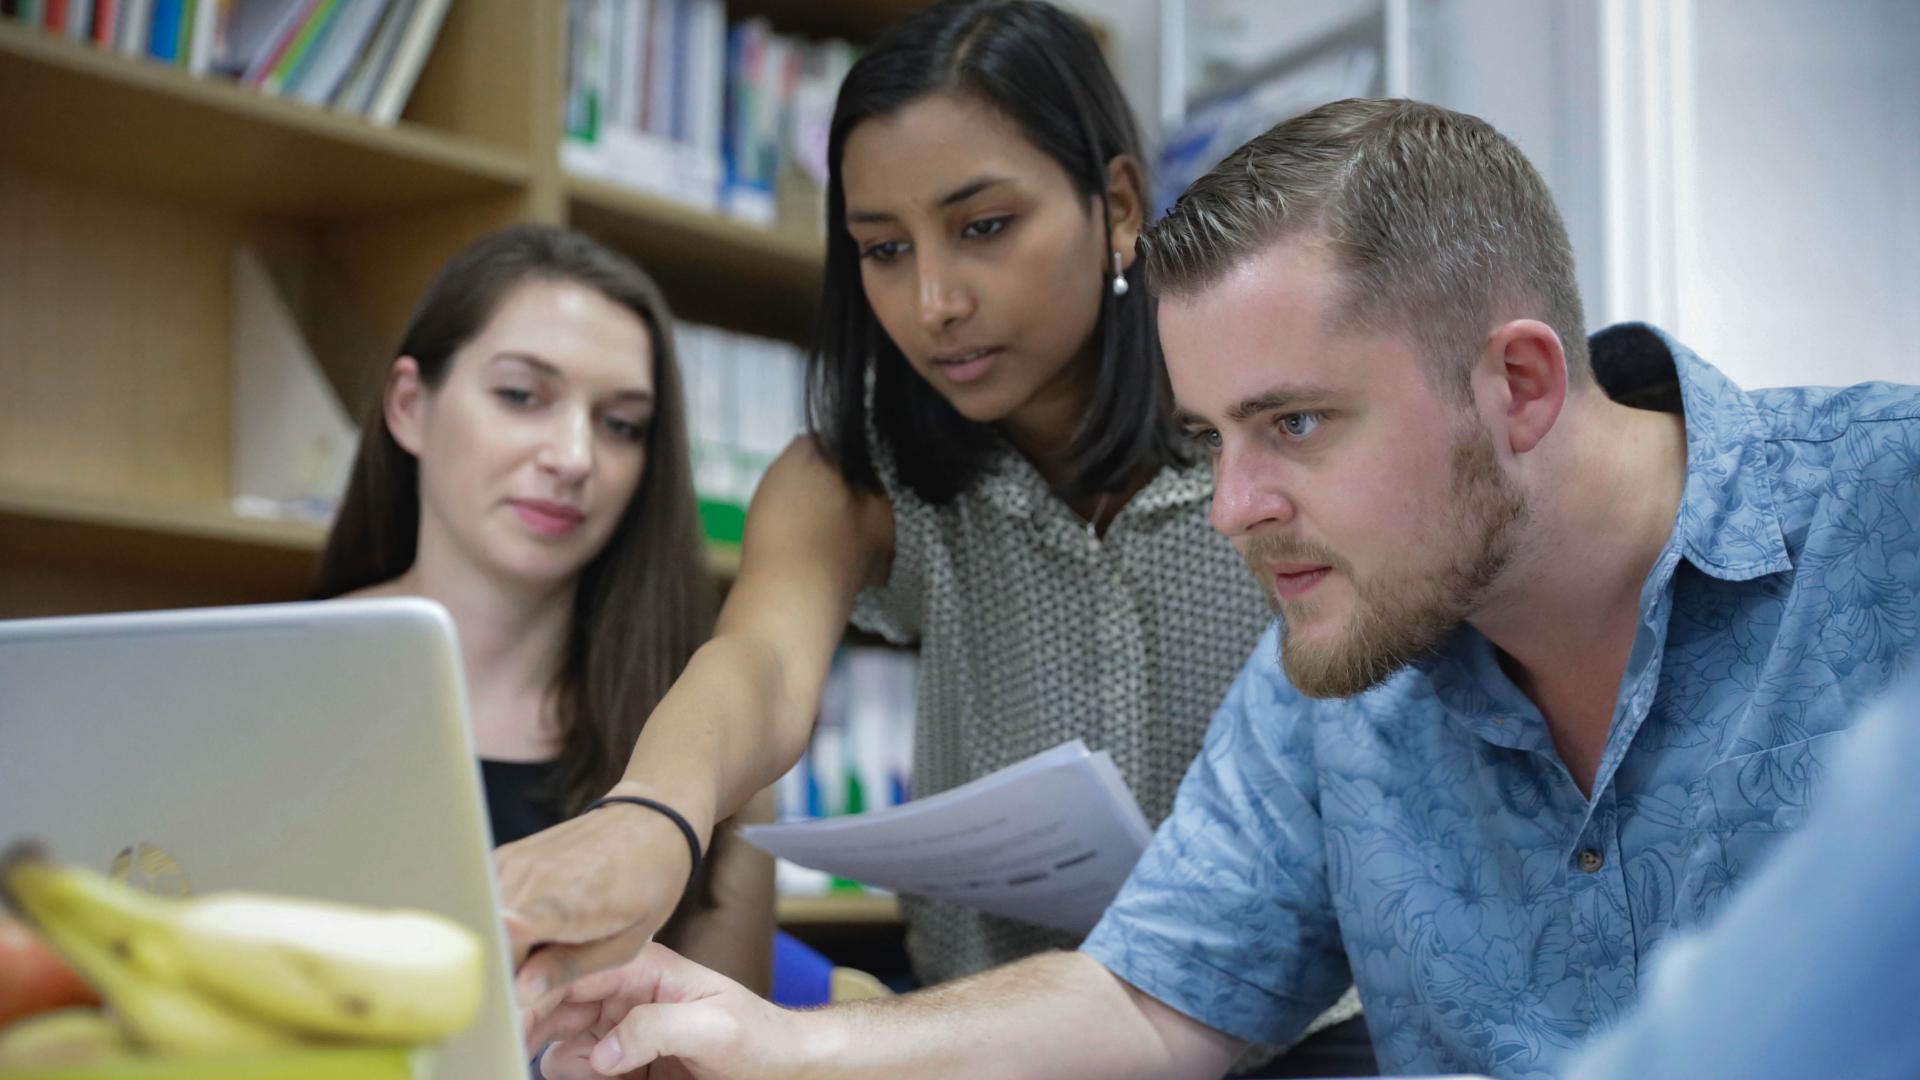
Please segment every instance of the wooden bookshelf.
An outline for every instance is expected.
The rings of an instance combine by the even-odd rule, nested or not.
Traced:
[[[34,568],[31,573],[0,573],[0,609],[13,616],[68,614],[142,607],[166,607],[207,603],[250,603],[299,598],[311,583],[325,531],[313,524],[243,518],[214,503],[152,502],[0,486],[0,565]]]
[[[326,532],[323,526],[303,521],[243,516],[220,504],[146,503],[135,500],[102,498],[21,487],[0,487],[0,519],[19,527],[30,521],[62,532],[78,546],[91,534],[118,533],[152,540],[164,537],[191,543],[200,541],[256,550],[313,553],[320,549]]]
[[[563,171],[560,162],[565,0],[462,0],[453,6],[400,123],[389,128],[0,20],[0,359],[10,390],[0,397],[0,617],[299,598],[311,577],[324,534],[317,526],[239,518],[228,509],[232,472],[232,265],[243,245],[293,258],[297,278],[338,286],[295,301],[305,324],[347,328],[356,347],[318,357],[354,412],[382,350],[395,339],[431,274],[481,232],[520,220],[574,224],[635,257],[662,283],[679,316],[739,331],[804,341],[812,316],[824,244],[812,229],[764,229]],[[734,0],[729,16],[767,15],[782,32],[869,39],[922,0]],[[723,578],[738,572],[738,548],[715,546],[708,565]]]
[[[756,334],[799,340],[806,336],[825,251],[823,238],[795,230],[763,228],[688,207],[631,189],[582,177],[568,176],[563,180],[567,221],[632,255],[658,279],[679,317]]]
[[[706,554],[709,571],[722,581],[731,581],[738,574],[741,562],[741,549],[739,545],[714,541],[710,541],[707,546]]]
[[[448,199],[517,193],[530,185],[533,169],[528,157],[468,137],[409,124],[384,129],[352,117],[254,93],[228,82],[190,76],[182,70],[127,58],[8,22],[0,22],[0,102],[0,142],[8,165],[243,211],[302,216],[337,216],[399,209]]]
[[[820,896],[801,896],[783,895],[778,898],[776,910],[778,921],[784,926],[839,925],[864,925],[883,926],[897,924],[902,920],[897,897],[868,893],[834,893]]]
[[[35,575],[0,575],[0,608],[12,616],[67,614],[123,609],[120,597],[129,591],[157,602],[138,606],[173,606],[190,603],[201,593],[220,596],[219,603],[256,603],[301,598],[312,583],[326,535],[325,527],[312,522],[243,516],[224,505],[112,499],[15,486],[0,486],[0,563],[35,565]],[[725,580],[738,572],[739,547],[714,543],[707,550],[708,571]]]

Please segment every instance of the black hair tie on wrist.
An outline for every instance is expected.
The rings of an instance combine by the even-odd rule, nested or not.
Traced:
[[[680,813],[660,801],[640,796],[608,796],[593,802],[582,813],[587,813],[607,805],[617,803],[628,803],[651,809],[665,816],[677,826],[687,841],[691,857],[691,866],[686,888],[683,892],[682,900],[691,893],[698,878],[703,856],[700,844],[696,831]]]

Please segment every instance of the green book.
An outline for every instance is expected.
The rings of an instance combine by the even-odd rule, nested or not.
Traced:
[[[314,44],[338,10],[342,0],[323,0],[301,28],[295,40],[282,56],[267,79],[263,89],[268,94],[280,94],[293,74],[308,56]]]
[[[184,0],[174,61],[176,66],[184,68],[189,66],[194,37],[195,19],[200,16],[200,7],[211,4],[214,0]]]
[[[864,793],[857,769],[849,767],[847,773],[845,814],[856,815],[864,812]],[[864,887],[858,882],[835,875],[831,881],[830,892],[857,892],[864,891]]]

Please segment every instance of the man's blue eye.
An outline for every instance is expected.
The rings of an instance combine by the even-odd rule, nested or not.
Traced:
[[[1292,438],[1301,439],[1310,435],[1324,419],[1324,414],[1310,411],[1291,413],[1282,416],[1279,422],[1283,431]]]

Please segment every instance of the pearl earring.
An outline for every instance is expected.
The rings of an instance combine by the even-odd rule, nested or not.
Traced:
[[[1113,265],[1112,292],[1115,297],[1123,297],[1129,293],[1130,285],[1124,275],[1120,253],[1115,249],[1112,253]]]

